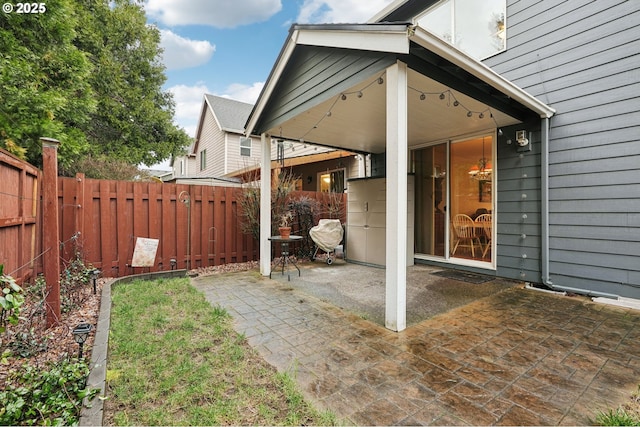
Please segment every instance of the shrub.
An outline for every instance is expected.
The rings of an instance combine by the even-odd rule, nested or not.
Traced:
[[[68,425],[77,424],[83,399],[87,396],[92,399],[100,390],[96,388],[92,389],[86,388],[86,379],[90,370],[84,361],[72,361],[65,359],[56,363],[47,365],[47,369],[41,369],[31,366],[26,366],[22,372],[13,372],[6,384],[4,390],[0,391],[0,401],[4,403],[0,410],[0,425]]]
[[[7,323],[16,325],[19,320],[20,307],[24,304],[24,297],[22,293],[22,289],[15,281],[13,277],[4,274],[4,265],[0,264],[0,288],[2,289],[2,293],[0,296],[0,333],[6,332]]]

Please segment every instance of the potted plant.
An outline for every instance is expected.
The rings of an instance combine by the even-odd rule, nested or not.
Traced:
[[[280,237],[283,239],[288,239],[290,235],[291,229],[290,225],[293,217],[292,211],[286,211],[280,216],[279,229]]]

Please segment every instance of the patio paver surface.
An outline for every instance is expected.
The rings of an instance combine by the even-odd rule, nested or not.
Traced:
[[[588,298],[544,293],[513,286],[420,321],[398,334],[349,310],[296,287],[297,274],[288,282],[274,274],[274,280],[260,276],[257,270],[195,278],[193,282],[212,304],[226,308],[233,317],[235,327],[262,356],[279,370],[291,372],[305,396],[322,409],[329,409],[346,422],[358,425],[579,425],[592,424],[597,411],[614,408],[628,400],[640,382],[640,312],[591,302]],[[376,271],[355,265],[351,271],[352,291],[365,290],[373,275],[384,275],[384,270]],[[302,268],[302,277],[323,273],[319,266]],[[456,286],[450,280],[443,280],[440,286]],[[332,266],[327,266],[324,275],[330,274]]]

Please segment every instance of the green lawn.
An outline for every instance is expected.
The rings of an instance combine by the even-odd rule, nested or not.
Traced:
[[[105,424],[122,425],[334,425],[337,421],[332,414],[319,412],[309,405],[295,388],[295,382],[286,374],[279,374],[259,356],[231,326],[231,318],[223,308],[211,306],[200,292],[194,289],[186,278],[168,280],[144,281],[116,285],[112,291],[112,307],[107,378],[108,388],[105,404]]]

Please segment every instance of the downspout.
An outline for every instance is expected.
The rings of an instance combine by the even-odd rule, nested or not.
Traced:
[[[543,284],[553,289],[553,284],[549,275],[549,184],[549,118],[543,117],[541,123],[541,241],[541,260],[542,264],[541,269],[542,276],[541,279]]]

